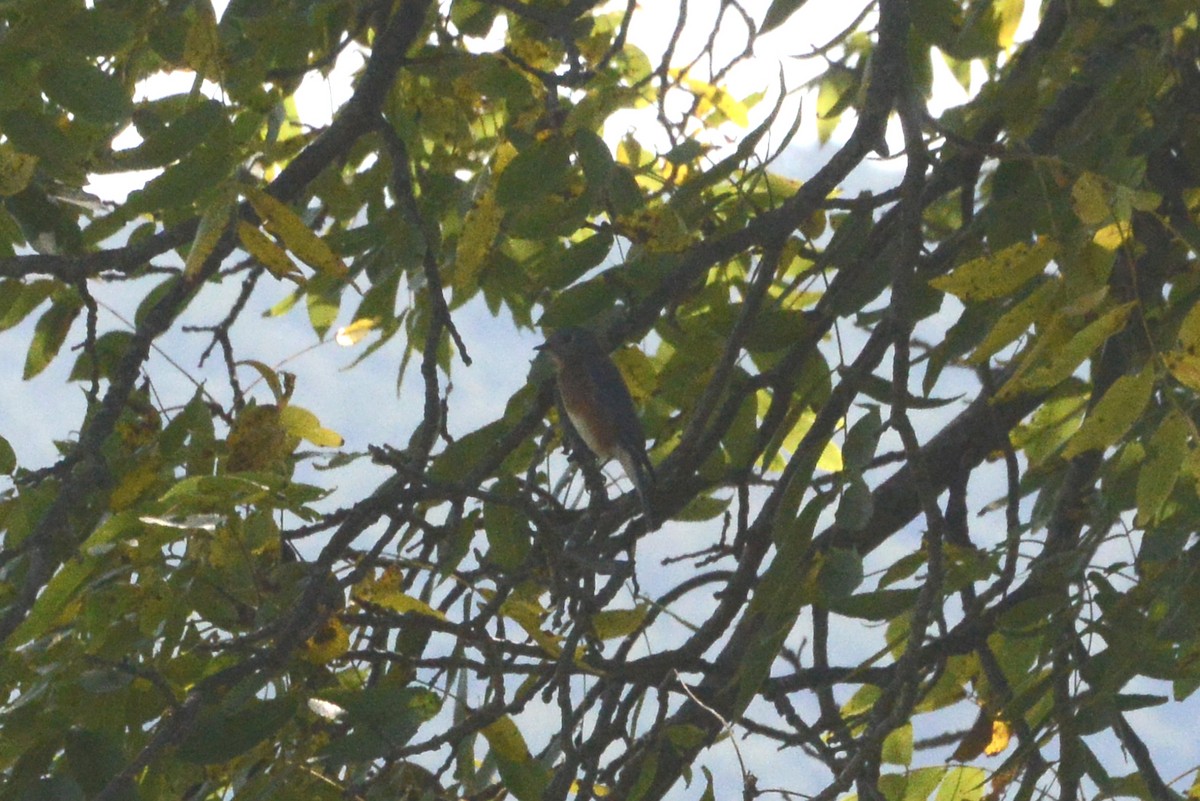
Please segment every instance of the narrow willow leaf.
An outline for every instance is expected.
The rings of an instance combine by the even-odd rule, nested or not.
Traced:
[[[1054,254],[1056,246],[1052,239],[1043,238],[1032,244],[1021,242],[1011,245],[996,253],[970,260],[960,265],[946,275],[933,279],[928,283],[935,288],[953,295],[965,301],[978,301],[999,298],[1010,294],[1035,277],[1041,274]]]
[[[1119,377],[1091,410],[1081,427],[1072,437],[1063,452],[1063,457],[1069,459],[1088,450],[1102,450],[1117,442],[1140,417],[1150,398],[1154,385],[1154,372],[1152,364],[1147,364],[1138,374]]]

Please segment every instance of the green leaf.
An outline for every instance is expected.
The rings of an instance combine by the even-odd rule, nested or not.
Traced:
[[[987,772],[981,768],[960,766],[951,768],[944,777],[938,789],[935,801],[979,801],[983,798],[987,785]]]
[[[121,330],[107,331],[96,339],[94,350],[95,360],[92,352],[85,350],[80,353],[68,377],[68,381],[90,381],[94,374],[103,379],[111,379],[122,357],[127,353],[133,338],[132,332]]]
[[[489,545],[487,556],[489,560],[505,570],[514,570],[524,563],[530,552],[533,538],[527,517],[521,510],[511,505],[500,503],[485,503],[483,511],[483,525]],[[518,488],[515,482],[510,479],[501,481],[495,492],[501,492],[506,489],[515,495]]]
[[[21,153],[8,142],[0,143],[0,197],[16,195],[24,190],[28,186],[34,175],[38,162],[38,156]]]
[[[1091,410],[1078,431],[1072,437],[1063,451],[1063,458],[1069,459],[1088,450],[1102,450],[1117,442],[1141,416],[1149,401],[1155,382],[1153,365],[1149,363],[1138,374],[1119,377]]]
[[[842,458],[847,471],[860,471],[866,468],[874,456],[882,428],[882,422],[878,407],[870,406],[866,412],[851,428],[847,433],[845,442],[842,449]]]
[[[11,475],[14,471],[17,465],[16,454],[8,440],[0,435],[0,474]]]
[[[210,202],[202,215],[198,225],[197,231],[187,255],[183,277],[190,279],[195,278],[209,256],[213,253],[229,225],[235,205],[236,197],[232,191],[222,191]]]
[[[862,558],[856,551],[842,548],[831,548],[825,553],[817,575],[817,584],[823,599],[832,602],[849,597],[862,582],[864,576]]]
[[[39,280],[27,283],[17,280],[5,280],[0,283],[0,331],[4,331],[17,325],[62,285],[50,280]]]
[[[891,731],[884,739],[881,750],[881,758],[884,763],[905,766],[911,764],[913,753],[913,727],[911,721]]]
[[[848,474],[842,493],[835,519],[836,525],[848,531],[861,531],[870,520],[873,513],[873,496],[870,488],[859,474]]]
[[[1147,460],[1138,475],[1136,494],[1137,506],[1136,526],[1146,526],[1158,521],[1164,504],[1171,493],[1179,476],[1184,459],[1188,455],[1191,426],[1186,418],[1177,411],[1173,411],[1160,425],[1149,442]]]
[[[28,380],[42,372],[57,355],[69,332],[72,324],[82,308],[82,304],[77,295],[73,292],[62,294],[39,319],[35,326],[33,337],[26,358],[22,379]]]
[[[42,74],[42,85],[47,95],[54,101],[81,118],[97,123],[115,123],[125,118],[130,108],[130,97],[120,80],[95,65],[81,59],[69,57],[46,66]]]
[[[807,0],[773,0],[759,28],[759,34],[768,32],[782,25],[787,19],[804,5]]]
[[[870,592],[829,600],[827,604],[830,610],[842,616],[873,621],[887,621],[910,609],[915,603],[920,591],[916,589],[900,589],[896,590],[882,589]]]
[[[570,142],[557,136],[552,136],[544,140],[536,142],[522,150],[508,163],[499,177],[496,189],[496,199],[505,209],[533,203],[546,196],[566,189],[568,175],[571,168],[570,161],[571,149]]]
[[[347,711],[342,721],[350,728],[348,732],[332,740],[323,751],[324,757],[341,764],[364,763],[380,758],[409,741],[423,724],[434,717],[441,708],[441,701],[438,695],[422,687],[398,686],[393,683],[386,682],[366,688],[325,693],[324,697]]]
[[[650,607],[646,604],[641,604],[631,609],[604,610],[593,615],[591,622],[593,632],[601,641],[625,637],[635,632],[642,626]]]
[[[236,710],[227,710],[222,707],[212,707],[201,712],[194,727],[179,746],[177,753],[182,761],[200,764],[213,764],[225,762],[246,753],[272,736],[291,720],[297,708],[296,701],[292,696],[269,699],[252,699]]]
[[[932,287],[956,296],[965,301],[979,301],[1003,297],[1010,294],[1043,272],[1056,250],[1054,241],[1044,237],[1033,244],[1021,242],[1009,246],[994,254],[973,259],[958,266],[948,274],[934,279],[929,282]]]

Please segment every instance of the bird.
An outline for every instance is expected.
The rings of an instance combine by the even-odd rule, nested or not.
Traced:
[[[647,520],[652,520],[650,498],[655,478],[653,468],[646,451],[644,431],[629,391],[620,372],[592,330],[577,327],[567,327],[553,331],[537,350],[547,352],[555,368],[558,394],[571,426],[588,449],[602,462],[616,458],[639,495]]]

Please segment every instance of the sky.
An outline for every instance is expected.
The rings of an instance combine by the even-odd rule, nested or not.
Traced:
[[[252,344],[244,356],[291,369],[302,377],[294,402],[315,412],[324,424],[346,436],[348,451],[362,451],[369,444],[402,444],[422,411],[419,381],[412,371],[396,391],[402,343],[392,342],[360,369],[345,370],[359,351],[316,341],[302,309],[265,321],[261,315],[288,291],[280,286],[276,291],[257,292],[233,338]],[[13,445],[22,464],[36,469],[55,460],[53,441],[70,435],[60,426],[83,418],[83,387],[64,382],[75,355],[65,351],[43,374],[28,382],[20,381],[21,367],[37,313],[16,329],[0,335],[0,431]],[[449,430],[462,434],[496,418],[500,404],[525,383],[539,333],[520,330],[502,314],[495,318],[477,301],[456,312],[455,320],[475,361],[471,368],[455,365]],[[787,87],[797,88],[823,64],[799,57],[833,37],[860,13],[863,3],[840,0],[810,0],[801,13],[805,26],[801,32],[794,22],[760,38],[753,58],[730,74],[728,81],[735,96],[774,90],[782,71]],[[209,342],[201,335],[180,333],[177,328],[163,339],[150,367],[163,397],[187,398],[193,391],[190,375],[223,387],[219,361],[197,369],[198,354]],[[361,65],[361,54],[350,50],[327,79],[311,74],[298,91],[297,104],[302,120],[324,125],[349,93],[349,76]],[[1189,710],[1178,709],[1168,714],[1137,712],[1132,719],[1152,748],[1183,768],[1196,763],[1200,753],[1187,732]],[[737,743],[750,769],[765,779],[761,787],[782,785],[808,792],[819,791],[824,774],[802,775],[802,762],[790,752],[781,754],[760,743]],[[796,92],[788,99],[795,111],[779,115],[785,120],[804,114],[796,142],[779,162],[780,170],[794,179],[810,175],[832,151],[818,147],[812,94]],[[639,567],[652,568],[663,587],[692,570],[689,564],[661,567],[661,558],[680,552],[680,538],[695,536],[695,530],[666,527],[639,546]],[[643,2],[629,39],[654,58],[668,30],[674,26],[674,3]],[[707,751],[701,762],[714,770],[719,788],[733,794],[740,788],[739,761],[731,740]],[[186,314],[185,324],[211,324],[227,307],[239,286],[234,283],[208,288]],[[846,191],[894,186],[904,166],[901,159],[874,159],[852,177]],[[365,495],[387,473],[363,460],[335,475],[346,503]],[[679,55],[685,61],[711,29],[718,1],[689,2],[689,21]],[[156,278],[102,288],[97,297],[126,317]],[[965,100],[968,95],[936,59],[932,113]],[[152,174],[95,177],[90,190],[117,203]],[[177,75],[151,80],[139,89],[142,97],[156,97],[190,88],[191,76]],[[871,557],[868,568],[885,564],[920,540],[916,530],[898,537]],[[848,663],[875,650],[880,631],[849,644],[836,656]],[[717,44],[732,53],[741,48],[744,33],[731,23]],[[633,112],[613,120],[609,136],[645,126]],[[1029,2],[1017,37],[1022,40],[1037,26],[1036,3]],[[111,312],[101,311],[100,331],[124,325]],[[531,710],[524,718],[535,723],[540,715],[556,721],[558,712],[553,708]],[[751,111],[751,127],[773,106],[770,98]],[[927,325],[947,326],[956,313],[949,307]],[[768,4],[761,0],[746,7],[761,16]],[[742,129],[730,128],[721,133],[734,144]],[[673,792],[673,798],[695,798],[699,790]],[[82,328],[76,328],[66,347],[79,344]],[[120,140],[125,147],[137,145],[136,133]],[[800,628],[792,645],[799,646],[807,631]],[[928,418],[926,434],[937,428],[938,419]],[[898,139],[891,139],[892,153],[903,150]],[[847,121],[832,145],[849,132]],[[183,366],[179,371],[168,363],[168,358]],[[340,326],[352,322],[344,312]]]

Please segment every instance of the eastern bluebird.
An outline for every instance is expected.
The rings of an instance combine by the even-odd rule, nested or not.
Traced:
[[[649,495],[654,479],[653,469],[645,449],[645,435],[630,394],[620,373],[594,334],[583,328],[567,327],[548,335],[547,342],[536,349],[547,350],[556,368],[559,397],[571,425],[588,448],[602,461],[617,458],[641,499],[646,518],[651,519]]]

